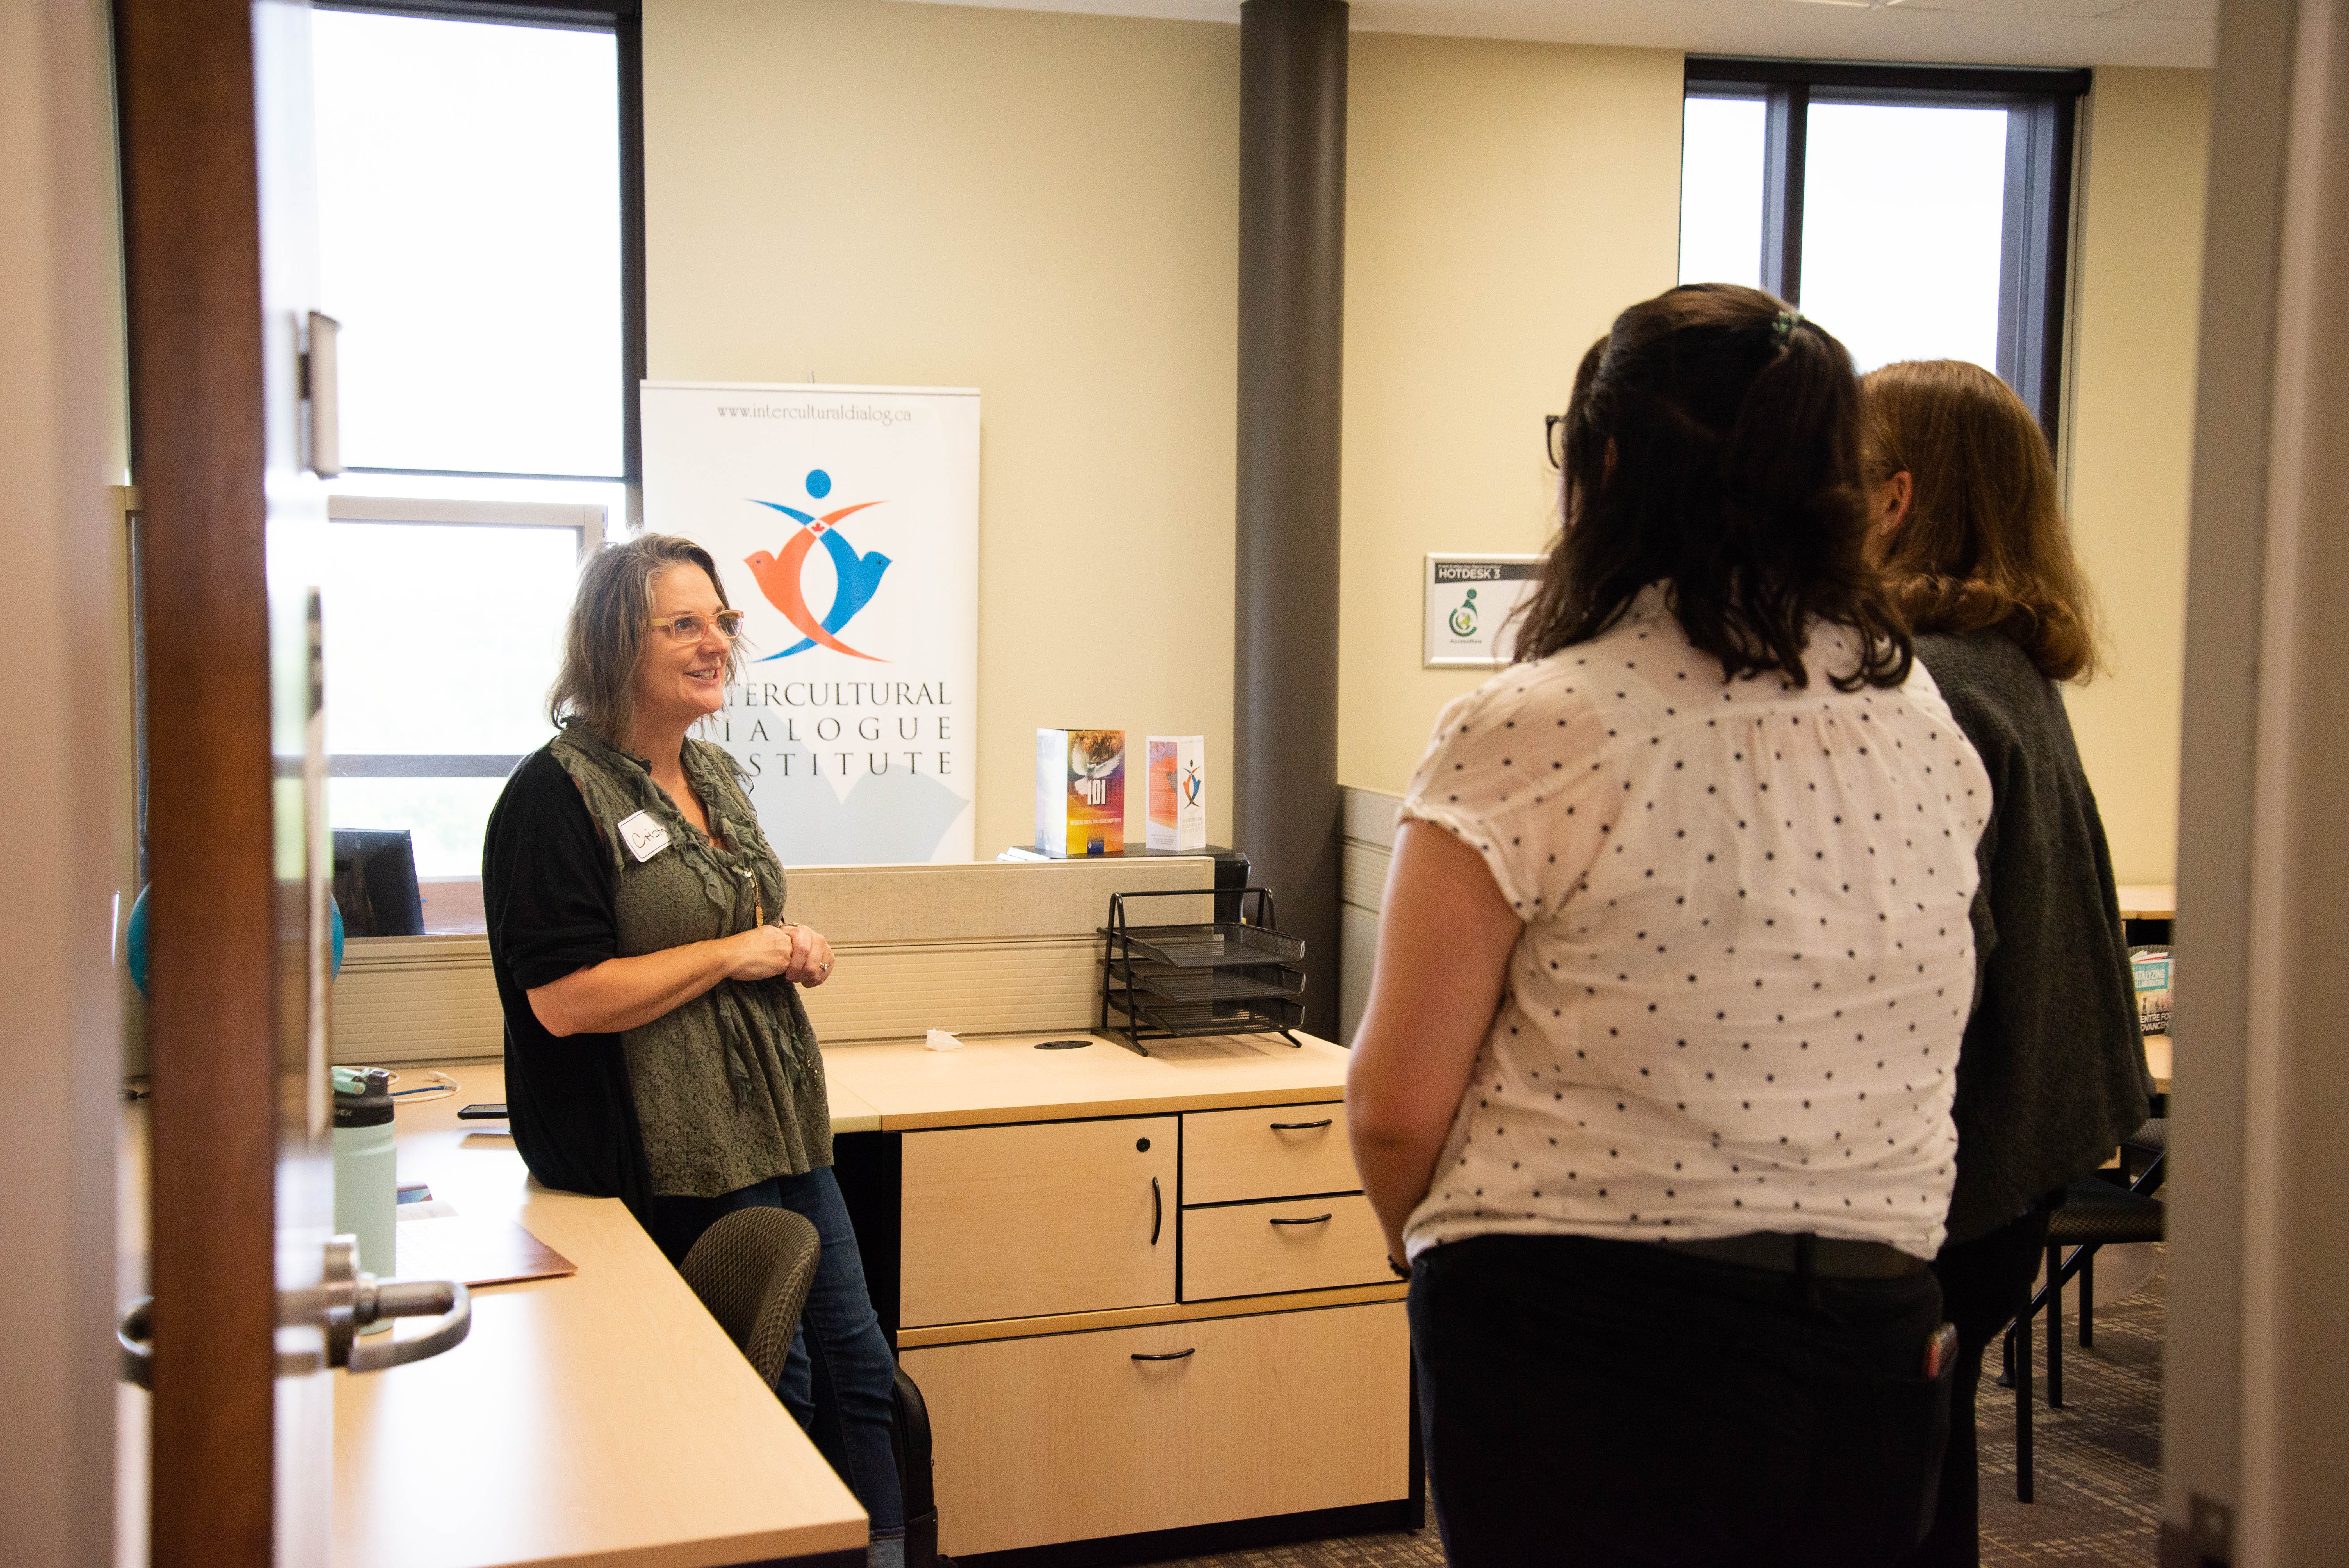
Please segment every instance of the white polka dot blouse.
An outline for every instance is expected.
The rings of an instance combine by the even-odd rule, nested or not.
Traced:
[[[1968,913],[1992,792],[1985,772],[1920,661],[1902,687],[1838,692],[1829,679],[1855,667],[1857,639],[1841,627],[1816,627],[1806,655],[1811,684],[1792,689],[1775,674],[1724,683],[1718,662],[1692,648],[1654,585],[1601,637],[1509,670],[1445,708],[1402,810],[1472,845],[1526,924],[1511,959],[1504,995],[1428,1191],[1405,1228],[1409,1252],[1482,1233],[1549,1233],[1669,1241],[1773,1231],[1881,1242],[1929,1259],[1939,1250],[1953,1181],[1952,1090],[1975,965]]]

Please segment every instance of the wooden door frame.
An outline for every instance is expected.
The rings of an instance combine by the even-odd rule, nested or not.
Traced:
[[[247,0],[116,0],[115,12],[133,455],[143,506],[150,786],[150,1021],[153,1078],[151,1272],[154,1386],[150,1511],[153,1564],[268,1564],[272,1556],[275,1101],[269,649],[264,566],[263,301],[252,16]]]

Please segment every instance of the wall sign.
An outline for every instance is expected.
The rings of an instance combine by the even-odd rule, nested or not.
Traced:
[[[1511,662],[1517,609],[1533,596],[1543,557],[1537,554],[1508,554],[1431,552],[1425,556],[1423,667],[1498,667]]]
[[[645,527],[695,539],[715,556],[732,605],[746,612],[744,667],[722,710],[696,733],[728,748],[747,769],[762,830],[789,865],[950,861],[972,859],[974,830],[979,397],[976,390],[804,385],[744,385],[647,382],[641,387]]]

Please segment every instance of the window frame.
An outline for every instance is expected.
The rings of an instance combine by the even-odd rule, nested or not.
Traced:
[[[315,8],[436,20],[525,26],[575,31],[609,31],[616,38],[619,150],[622,336],[622,472],[618,475],[574,475],[529,472],[348,467],[345,472],[463,478],[616,481],[626,487],[630,512],[637,511],[642,481],[639,387],[646,374],[647,343],[643,81],[641,0],[314,0]]]
[[[2010,113],[2002,245],[1996,371],[2036,413],[2053,448],[2059,432],[2079,107],[2093,87],[2093,71],[2085,68],[1993,67],[1692,56],[1685,61],[1683,98],[1760,99],[1765,106],[1764,211],[1760,273],[1762,286],[1799,306],[1808,110],[1814,102],[2007,109]]]
[[[327,500],[327,527],[339,522],[383,522],[436,526],[533,527],[575,531],[579,536],[578,559],[583,562],[604,543],[609,521],[605,507],[583,503],[524,502],[334,495]],[[453,753],[433,754],[336,751],[327,757],[328,778],[404,778],[412,779],[506,778],[527,754]]]

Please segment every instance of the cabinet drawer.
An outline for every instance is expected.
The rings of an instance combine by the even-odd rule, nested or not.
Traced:
[[[1402,1303],[1390,1303],[909,1350],[901,1358],[929,1407],[942,1551],[959,1555],[1404,1498],[1409,1489],[1408,1337]]]
[[[1175,1298],[1177,1118],[1169,1117],[912,1132],[903,1136],[900,1323],[913,1326],[1172,1303]]]
[[[1210,1203],[1318,1192],[1353,1191],[1361,1187],[1349,1148],[1344,1105],[1333,1102],[1186,1114],[1184,1119],[1184,1202]]]
[[[1187,1301],[1385,1282],[1392,1277],[1386,1264],[1382,1233],[1367,1198],[1355,1194],[1185,1210],[1184,1215],[1183,1298]]]

